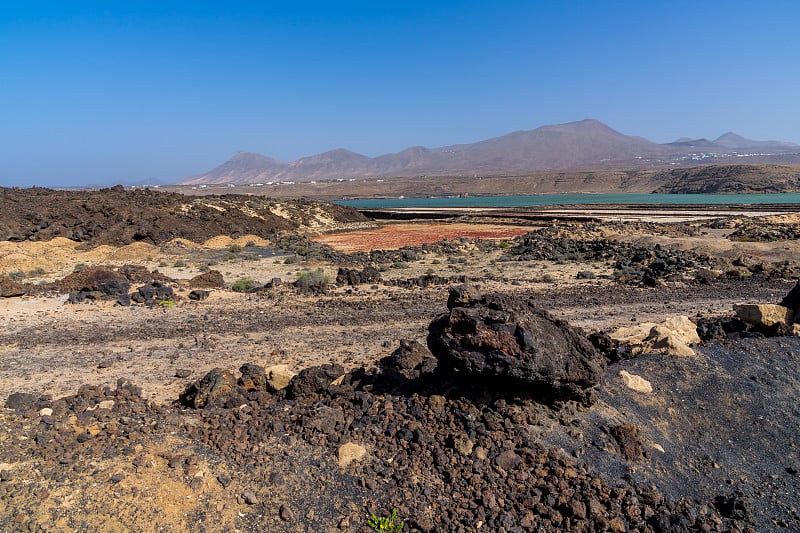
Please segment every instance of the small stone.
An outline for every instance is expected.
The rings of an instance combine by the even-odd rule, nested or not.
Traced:
[[[646,394],[652,393],[652,386],[650,382],[637,375],[632,374],[622,369],[619,373],[625,386],[634,391]]]
[[[569,508],[573,516],[580,519],[585,519],[587,511],[586,506],[583,502],[574,499],[569,502]]]
[[[110,479],[112,483],[118,483],[122,481],[126,476],[121,473],[117,473],[119,474],[114,474]]]
[[[232,481],[231,477],[223,473],[224,474],[219,474],[217,477],[217,481],[224,487],[222,488],[226,488],[230,485]]]
[[[520,464],[522,460],[520,456],[512,451],[508,450],[499,454],[495,461],[497,465],[507,471],[512,469],[516,467]]]
[[[610,433],[615,439],[619,445],[622,456],[631,461],[635,461],[641,459],[643,455],[642,445],[638,437],[638,430],[633,424],[622,424],[610,428]]]
[[[41,416],[52,416],[53,414],[53,409],[51,408],[43,408],[38,411],[38,415]]]
[[[615,532],[621,533],[625,533],[627,530],[625,523],[620,517],[616,517],[609,522],[609,530]]]
[[[247,489],[242,494],[242,498],[245,503],[249,505],[254,505],[260,502],[259,501],[254,491]]]
[[[281,505],[279,511],[279,515],[282,521],[292,521],[296,518],[293,512],[289,507],[285,505]]]
[[[30,393],[20,392],[14,392],[8,396],[5,406],[8,409],[23,411],[30,409],[34,407],[38,399],[36,395]]]
[[[192,373],[192,371],[188,369],[177,369],[175,372],[174,376],[177,378],[184,379],[189,377]]]
[[[337,460],[339,465],[343,468],[347,467],[353,461],[362,459],[366,455],[367,451],[363,446],[350,442],[344,444],[337,449]]]
[[[289,367],[289,365],[275,365],[266,369],[267,379],[268,385],[277,391],[286,388],[293,377],[297,375]]]
[[[190,292],[188,296],[189,300],[199,301],[206,300],[209,296],[210,292],[206,290],[195,289]]]
[[[108,409],[108,410],[112,409],[115,403],[114,400],[106,400],[102,401],[97,404],[97,408],[102,409]]]

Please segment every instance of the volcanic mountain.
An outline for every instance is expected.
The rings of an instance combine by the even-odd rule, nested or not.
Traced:
[[[596,120],[589,119],[565,124],[544,126],[533,130],[519,131],[475,143],[454,145],[437,148],[411,147],[400,152],[372,158],[343,149],[337,149],[286,163],[254,153],[240,152],[228,161],[204,174],[187,178],[180,183],[186,185],[215,184],[242,184],[384,177],[403,177],[427,175],[452,176],[511,175],[535,171],[653,166],[668,166],[671,162],[696,159],[698,151],[711,152],[702,156],[716,159],[735,156],[738,152],[750,150],[758,153],[746,155],[800,154],[800,146],[776,141],[753,141],[728,132],[714,141],[685,139],[666,144],[656,144],[641,137],[625,135]]]

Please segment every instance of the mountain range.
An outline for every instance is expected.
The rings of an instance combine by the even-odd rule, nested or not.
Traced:
[[[582,170],[602,168],[662,167],[685,163],[699,164],[723,162],[727,158],[740,163],[744,157],[753,162],[766,162],[773,157],[800,156],[800,145],[777,141],[754,141],[729,132],[714,140],[681,138],[671,143],[659,144],[637,136],[625,135],[596,120],[587,119],[564,124],[543,126],[533,130],[520,131],[474,143],[453,145],[438,148],[410,147],[400,152],[371,158],[345,149],[338,149],[302,158],[292,162],[284,162],[251,152],[240,152],[224,163],[204,174],[189,177],[181,181],[181,185],[242,184],[336,180],[433,175],[440,176],[483,176],[514,175],[547,170]]]

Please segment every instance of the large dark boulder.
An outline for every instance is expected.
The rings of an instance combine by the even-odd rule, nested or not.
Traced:
[[[208,407],[225,407],[234,404],[238,398],[237,389],[237,380],[231,372],[219,368],[215,368],[210,371],[200,380],[190,385],[180,397],[180,402],[184,405],[198,409]]]
[[[782,300],[779,305],[793,310],[794,314],[794,322],[800,322],[800,281],[798,281],[794,287],[790,291]]]
[[[440,367],[449,368],[462,374],[478,377],[488,385],[523,389],[544,401],[575,400],[588,404],[593,402],[593,390],[600,382],[605,369],[605,361],[581,331],[553,317],[546,311],[537,307],[533,301],[517,302],[498,296],[481,296],[475,289],[461,287],[452,289],[448,302],[449,312],[431,321],[427,343],[433,355],[439,359]]]
[[[332,384],[345,373],[344,369],[341,365],[335,364],[325,364],[323,365],[307,368],[292,378],[286,390],[287,398],[292,399],[298,399],[302,398],[312,400],[317,399],[328,394],[332,387],[336,386]]]

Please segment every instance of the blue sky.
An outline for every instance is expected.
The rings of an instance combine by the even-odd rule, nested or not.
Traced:
[[[715,138],[729,129],[752,139],[776,139],[800,143],[800,3],[793,1],[529,1],[275,2],[65,1],[7,0],[0,8],[0,186],[49,186],[174,181],[216,166],[241,149],[288,161],[341,146],[372,157],[418,144],[430,147],[476,141],[518,130],[592,117],[622,132],[664,143],[683,136]]]

